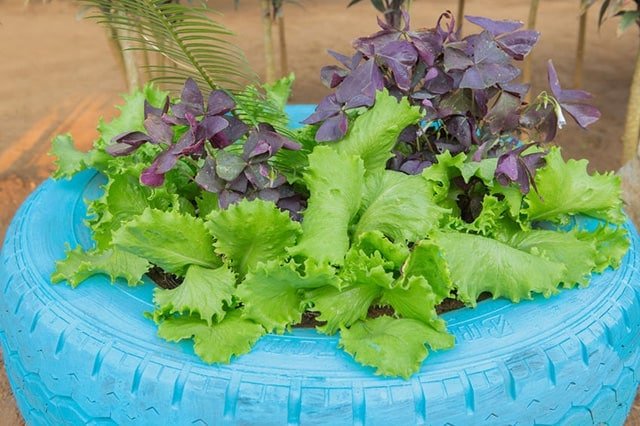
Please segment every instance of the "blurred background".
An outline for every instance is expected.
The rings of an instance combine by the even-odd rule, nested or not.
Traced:
[[[104,28],[82,17],[88,13],[71,0],[0,0],[0,187],[0,238],[19,204],[52,169],[52,158],[46,155],[54,134],[71,132],[80,147],[88,148],[97,134],[94,129],[100,117],[110,118],[117,112],[113,107],[128,88],[127,78]],[[615,19],[608,20],[598,29],[598,1],[585,18],[586,27],[581,87],[594,95],[594,102],[602,112],[602,119],[585,132],[571,121],[559,134],[557,141],[569,157],[590,159],[592,170],[617,170],[622,164],[622,136],[630,84],[638,48],[638,32],[635,27],[619,35],[617,30],[619,22]],[[281,31],[286,37],[287,55],[286,70],[282,69],[280,56],[274,57],[275,76],[291,71],[296,75],[292,103],[317,103],[328,91],[319,80],[320,67],[335,63],[327,48],[350,55],[352,39],[377,31],[376,17],[378,13],[369,0],[364,0],[347,9],[348,0],[299,0],[282,4],[282,12],[286,20],[286,28],[281,20],[274,21],[274,42],[278,56],[277,39]],[[552,58],[564,88],[574,87],[581,4],[580,0],[544,0],[539,3],[535,27],[541,32],[541,38],[531,57],[533,93],[548,89],[546,78],[546,61]],[[262,14],[259,0],[210,0],[207,5],[220,13],[215,19],[236,33],[235,43],[244,50],[250,64],[262,77],[266,77]],[[528,20],[531,2],[527,0],[466,0],[464,14],[485,16],[494,19]],[[413,0],[411,7],[412,27],[433,27],[439,15],[448,9],[457,14],[459,0]],[[20,424],[19,416],[15,410],[5,379],[0,373],[0,424]],[[462,34],[478,30],[466,22]]]

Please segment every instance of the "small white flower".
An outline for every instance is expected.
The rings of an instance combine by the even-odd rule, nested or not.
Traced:
[[[559,103],[555,103],[555,113],[557,117],[558,121],[558,128],[561,129],[566,125],[566,120],[563,114],[561,107]]]

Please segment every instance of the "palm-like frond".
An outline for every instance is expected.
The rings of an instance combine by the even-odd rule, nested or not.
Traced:
[[[204,89],[226,89],[234,92],[257,79],[241,50],[230,41],[233,33],[210,17],[212,10],[204,6],[188,6],[169,2],[165,0],[79,0],[82,4],[95,7],[96,12],[91,17],[111,29],[115,29],[116,37],[131,50],[156,53],[166,58],[169,64],[144,64],[153,80],[173,86],[181,86],[186,78],[191,77]]]

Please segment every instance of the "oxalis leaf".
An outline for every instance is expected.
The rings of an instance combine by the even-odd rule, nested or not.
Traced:
[[[191,265],[187,270],[183,283],[175,289],[167,289],[155,288],[153,300],[157,308],[154,314],[156,321],[163,316],[175,314],[197,315],[210,326],[215,318],[218,323],[224,318],[225,314],[224,306],[231,306],[236,283],[235,274],[225,265],[215,269],[204,268],[196,265]]]
[[[328,262],[337,265],[342,264],[350,245],[349,226],[359,209],[364,179],[364,164],[358,157],[350,155],[341,155],[330,147],[320,146],[315,149],[309,157],[309,166],[304,178],[311,195],[309,199],[302,226],[303,233],[298,245],[289,250],[292,255],[301,255],[315,260],[321,263]]]
[[[300,322],[306,305],[303,301],[302,291],[327,285],[335,285],[336,278],[334,270],[330,267],[307,267],[306,274],[302,276],[297,270],[297,265],[293,262],[289,262],[283,265],[276,261],[265,264],[261,264],[252,272],[248,274],[246,278],[239,286],[236,294],[244,305],[243,313],[244,317],[263,325],[268,332],[282,333],[292,325]]]
[[[229,363],[232,357],[241,355],[249,352],[255,343],[265,332],[261,325],[242,318],[240,310],[234,310],[226,315],[221,322],[209,325],[198,316],[184,316],[167,318],[158,325],[158,335],[166,340],[176,342],[193,337],[195,353],[206,363]]]
[[[452,279],[457,290],[459,299],[468,305],[475,306],[478,295],[486,291],[491,292],[494,298],[505,297],[514,302],[532,298],[532,293],[542,293],[546,298],[558,292],[557,286],[567,274],[567,269],[563,264],[537,256],[492,239],[476,235],[459,233],[439,233],[434,238],[435,243],[442,248],[444,257],[448,264]]]
[[[273,202],[257,199],[252,201],[244,200],[230,206],[227,210],[213,211],[207,218],[206,227],[216,239],[215,246],[216,253],[223,255],[230,261],[232,265],[242,277],[256,267],[257,263],[284,259],[287,255],[286,249],[294,245],[300,232],[300,227],[299,223],[292,221],[288,214],[279,210]]]
[[[399,101],[385,90],[377,92],[374,106],[358,117],[354,122],[346,136],[334,146],[338,152],[346,156],[357,155],[363,160],[367,173],[385,170],[387,160],[393,156],[391,152],[400,134],[407,126],[417,123],[422,117],[419,107],[411,106],[405,97]]]
[[[424,238],[431,229],[437,226],[440,217],[446,211],[435,204],[426,181],[421,175],[413,176],[398,172],[386,170],[386,171],[370,174],[366,177],[362,203],[357,224],[354,231],[354,237],[369,231],[380,231],[395,241],[414,241]]]
[[[145,259],[120,250],[116,248],[104,251],[91,250],[86,252],[82,247],[79,246],[74,249],[66,251],[66,258],[56,262],[56,268],[51,277],[52,283],[58,283],[65,280],[74,288],[89,277],[98,274],[104,274],[108,276],[113,284],[117,278],[124,278],[131,287],[141,283],[142,277],[147,271],[150,266],[149,262]]]
[[[184,215],[174,211],[164,211],[148,208],[143,213],[123,225],[113,233],[113,242],[117,247],[144,258],[168,272],[180,275],[184,274],[189,265],[197,265],[207,268],[215,268],[221,265],[221,261],[215,254],[213,250],[213,240],[202,220],[188,215]]]
[[[564,221],[570,215],[581,214],[608,221],[615,224],[623,224],[626,218],[622,210],[623,203],[621,197],[620,177],[612,174],[587,174],[587,160],[572,160],[564,161],[559,148],[553,147],[545,158],[546,166],[538,170],[535,179],[538,190],[530,192],[525,198],[527,206],[524,210],[529,220],[534,221],[544,220],[557,222]]]
[[[376,368],[375,375],[398,376],[407,379],[419,370],[422,362],[429,354],[424,344],[428,344],[434,349],[443,349],[452,347],[454,343],[454,337],[445,332],[439,331],[420,321],[412,319],[399,319],[384,316],[357,322],[349,328],[341,328],[340,347],[353,356],[359,363]]]

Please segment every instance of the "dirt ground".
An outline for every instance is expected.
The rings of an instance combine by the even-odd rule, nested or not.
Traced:
[[[109,107],[126,88],[108,47],[103,30],[94,23],[76,19],[78,7],[69,1],[55,0],[49,3],[33,0],[25,9],[23,0],[0,0],[0,145],[0,241],[10,219],[23,199],[49,172],[52,163],[45,155],[50,137],[58,131],[77,129],[76,140],[86,148],[95,134],[90,123],[97,123],[98,116],[114,114]],[[638,46],[637,31],[633,29],[621,37],[616,37],[615,23],[608,23],[598,32],[596,26],[596,13],[591,12],[589,22],[583,88],[593,93],[603,118],[586,133],[572,124],[560,133],[558,141],[569,156],[589,158],[593,170],[614,170],[620,167],[620,142],[633,63]],[[376,31],[375,14],[368,1],[346,10],[347,0],[302,0],[303,7],[286,5],[286,25],[291,70],[298,76],[292,101],[296,103],[316,102],[327,92],[318,79],[320,66],[333,62],[325,52],[329,48],[348,54],[352,38]],[[546,59],[552,58],[565,87],[571,86],[578,26],[578,0],[555,0],[541,3],[538,20],[542,37],[533,55],[534,73],[534,93],[546,89]],[[222,12],[219,20],[240,35],[236,41],[245,51],[252,65],[260,72],[263,68],[261,29],[256,1],[242,1],[239,10],[234,10],[232,0],[209,0],[209,6]],[[468,0],[466,13],[500,19],[526,20],[529,2],[524,0]],[[414,27],[433,26],[438,15],[448,8],[455,11],[457,0],[413,0],[412,20]],[[12,425],[21,423],[4,376],[0,369],[0,425]],[[640,424],[635,418],[627,424]]]

